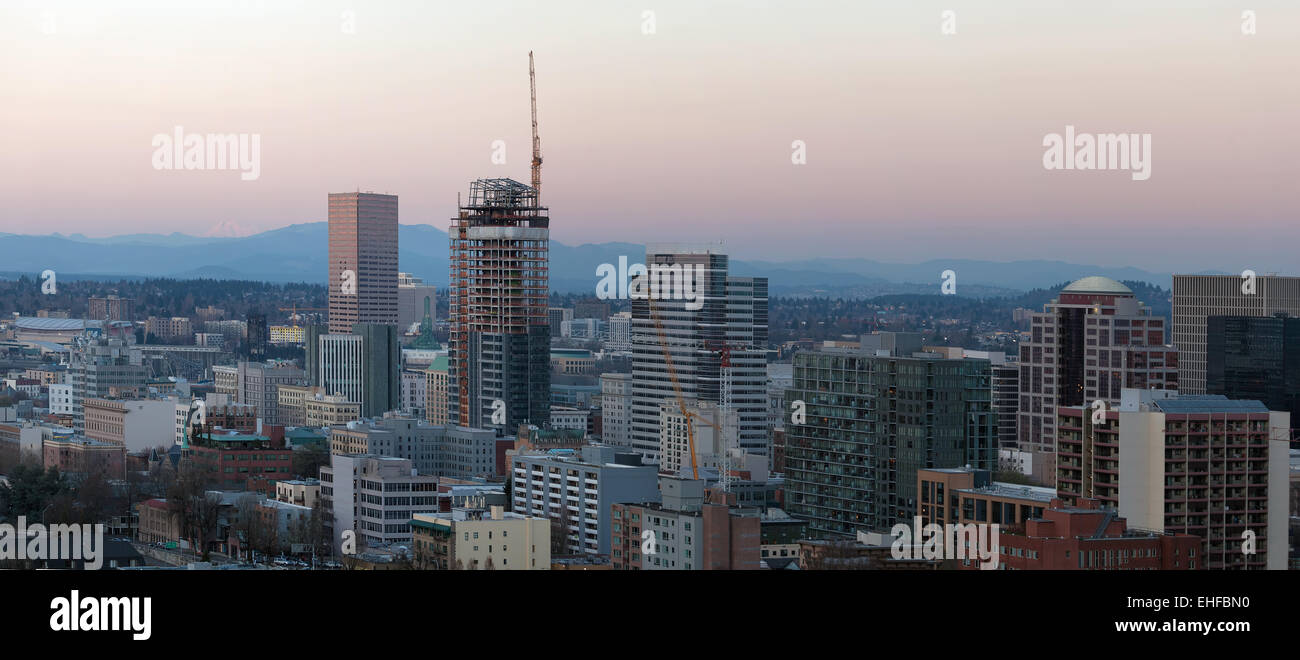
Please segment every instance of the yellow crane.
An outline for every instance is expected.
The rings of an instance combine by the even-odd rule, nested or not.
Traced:
[[[654,323],[672,385],[681,411],[685,419],[688,438],[688,445],[693,479],[699,479],[695,447],[692,417],[696,416],[688,411],[675,368],[667,343],[662,323],[654,302],[654,296],[647,296],[646,300]]]
[[[533,52],[529,51],[529,63],[532,133],[531,185],[536,192],[536,204],[540,207],[541,171],[542,159],[538,129],[536,90]]]

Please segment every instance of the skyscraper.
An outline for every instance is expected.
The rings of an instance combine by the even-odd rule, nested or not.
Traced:
[[[1289,411],[1292,420],[1300,420],[1300,319],[1280,313],[1272,317],[1230,316],[1212,316],[1207,318],[1206,389],[1208,394],[1220,394],[1232,399],[1251,399],[1261,401],[1270,411]]]
[[[1085,406],[1100,399],[1112,407],[1119,405],[1122,388],[1178,389],[1179,350],[1167,344],[1165,319],[1153,316],[1126,285],[1109,278],[1094,276],[1072,282],[1041,312],[1031,314],[1031,338],[1020,346],[1018,441],[1021,450],[1037,453],[1044,475],[1054,475],[1056,408],[1062,406]]]
[[[631,446],[649,460],[660,459],[660,406],[665,401],[677,401],[678,388],[683,399],[717,403],[738,414],[737,437],[727,441],[747,452],[770,456],[770,440],[767,428],[766,354],[768,331],[767,278],[745,278],[728,276],[728,255],[710,246],[648,245],[645,262],[649,278],[663,283],[656,287],[648,286],[650,298],[633,298],[631,332],[633,369],[632,374]],[[695,300],[667,295],[674,278],[682,283],[681,275],[693,272]],[[665,351],[670,356],[677,384],[675,388]]]
[[[398,197],[394,195],[355,192],[351,193],[333,193],[329,195],[329,271],[328,275],[329,327],[331,333],[349,333],[356,323],[398,324]]]
[[[803,414],[786,423],[786,511],[807,521],[817,535],[852,535],[859,531],[888,531],[895,523],[908,521],[919,512],[918,469],[961,467],[992,470],[997,456],[997,427],[991,401],[991,363],[984,359],[948,359],[939,354],[921,352],[920,335],[913,333],[881,333],[862,336],[859,346],[798,352],[794,357],[793,385],[785,399]]]
[[[549,284],[549,219],[546,207],[539,206],[536,189],[510,179],[482,179],[472,182],[468,201],[461,206],[449,229],[451,255],[449,389],[450,422],[474,428],[515,429],[520,423],[544,424],[549,421],[550,371],[549,363],[550,333],[548,314]]]
[[[367,417],[379,416],[400,407],[399,350],[395,326],[382,324],[356,324],[350,333],[315,334],[317,360],[313,366],[311,385],[322,388],[325,394],[340,396],[349,402],[361,404],[361,415]]]
[[[1210,316],[1239,316],[1268,317],[1281,311],[1293,316],[1300,316],[1300,277],[1265,275],[1254,276],[1253,280],[1234,275],[1173,275],[1173,341],[1180,353],[1179,391],[1196,395],[1206,393],[1206,319]]]

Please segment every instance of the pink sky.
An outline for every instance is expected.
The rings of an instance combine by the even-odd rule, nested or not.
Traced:
[[[553,238],[564,242],[725,240],[735,255],[775,260],[847,255],[890,261],[1041,258],[1175,270],[1210,268],[1293,271],[1300,230],[1296,184],[1300,170],[1300,8],[1292,2],[1252,2],[1258,34],[1242,35],[1242,7],[1234,3],[1122,2],[826,2],[473,2],[454,9],[441,3],[238,0],[182,2],[32,2],[0,7],[0,71],[8,92],[1,108],[0,190],[7,202],[0,233],[248,232],[325,219],[327,192],[359,189],[400,194],[402,222],[446,226],[460,192],[476,177],[509,176],[527,182],[529,153],[527,51],[536,50],[546,203],[551,207]],[[1069,125],[1084,133],[1152,133],[1152,177],[1134,182],[1127,172],[1045,171],[1042,137]],[[151,138],[178,125],[197,133],[253,133],[261,135],[261,175],[243,182],[236,171],[155,171]],[[807,143],[807,165],[791,165],[791,141]],[[507,164],[492,165],[492,141],[506,141]],[[955,11],[957,34],[941,34],[942,11]],[[641,33],[645,8],[655,11],[655,34]],[[341,30],[347,10],[355,10],[355,34]]]

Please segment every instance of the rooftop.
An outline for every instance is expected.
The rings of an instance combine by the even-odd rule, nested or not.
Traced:
[[[1269,413],[1267,406],[1256,400],[1231,400],[1222,395],[1184,395],[1173,398],[1152,401],[1152,407],[1167,413]]]
[[[1132,290],[1123,284],[1113,279],[1102,276],[1090,276],[1082,278],[1071,283],[1062,290],[1063,293],[1091,293],[1114,294],[1133,294]]]

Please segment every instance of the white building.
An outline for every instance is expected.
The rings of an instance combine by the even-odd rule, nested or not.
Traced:
[[[607,373],[601,375],[602,441],[606,444],[623,447],[631,446],[630,428],[631,402],[631,374],[619,373]]]
[[[322,506],[330,512],[330,522],[336,552],[341,552],[342,532],[349,529],[356,533],[357,548],[391,548],[398,545],[409,545],[411,541],[410,522],[415,513],[435,513],[437,509],[437,478],[429,475],[419,475],[409,459],[371,455],[336,455],[331,456],[331,466],[321,468],[320,477]]]
[[[73,394],[73,385],[69,384],[53,384],[49,386],[49,406],[51,414],[56,415],[65,415],[70,416],[74,414]]]

